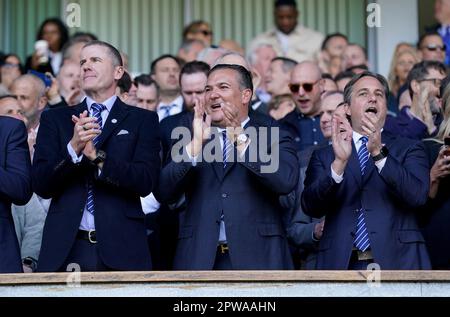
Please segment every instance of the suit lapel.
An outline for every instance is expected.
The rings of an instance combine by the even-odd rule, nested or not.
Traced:
[[[121,122],[125,119],[128,114],[126,107],[122,103],[118,97],[112,108],[107,118],[99,138],[99,141],[96,148],[101,148],[104,143],[111,135],[116,128],[120,126]]]

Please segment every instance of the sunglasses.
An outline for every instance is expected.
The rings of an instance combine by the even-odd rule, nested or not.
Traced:
[[[204,35],[204,36],[208,36],[213,35],[213,32],[208,30],[199,30],[194,33],[200,33]]]
[[[320,81],[320,79],[313,83],[302,83],[304,84],[299,83],[295,83],[289,84],[289,88],[291,92],[295,94],[299,92],[301,86],[305,92],[311,92],[316,84]]]
[[[439,50],[442,51],[446,51],[446,45],[441,46],[435,45],[429,45],[422,47],[430,51],[435,51]]]

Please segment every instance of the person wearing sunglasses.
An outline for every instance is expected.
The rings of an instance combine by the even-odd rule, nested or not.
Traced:
[[[446,66],[440,62],[434,61],[424,61],[415,65],[410,72],[407,78],[407,83],[412,100],[411,104],[403,107],[400,111],[397,117],[388,116],[385,126],[386,130],[405,137],[420,140],[434,136],[437,132],[442,119],[439,89],[442,81],[446,75]]]
[[[302,62],[295,67],[292,72],[289,87],[292,95],[296,103],[296,111],[291,112],[281,120],[282,127],[290,133],[294,140],[299,151],[304,150],[312,146],[322,144],[325,140],[320,129],[321,95],[324,90],[321,70],[317,64],[312,62]]]
[[[446,47],[439,33],[435,32],[430,32],[432,33],[427,33],[423,35],[420,39],[418,44],[418,48],[422,56],[422,61],[436,61],[444,63],[446,58]]]
[[[199,40],[204,43],[206,47],[211,47],[213,40],[213,33],[210,26],[207,22],[200,20],[194,21],[189,24],[185,28],[183,32],[183,40]]]
[[[423,144],[417,141],[401,137],[383,130],[383,126],[387,113],[388,83],[383,76],[368,71],[354,77],[345,88],[344,101],[348,105],[346,112],[351,118],[351,122],[340,116],[334,116],[332,120],[332,144],[313,153],[306,172],[305,187],[302,196],[302,206],[305,214],[315,218],[326,217],[323,233],[319,243],[316,268],[320,270],[367,270],[374,262],[383,270],[424,270],[432,268],[430,262],[425,243],[417,222],[418,211],[427,201],[430,179],[428,162]]]

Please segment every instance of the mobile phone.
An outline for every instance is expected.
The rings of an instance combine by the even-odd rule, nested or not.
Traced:
[[[46,74],[39,72],[38,72],[34,70],[29,70],[28,73],[36,76],[40,78],[44,83],[46,87],[50,87],[52,85],[52,81],[50,77],[49,78]]]
[[[450,136],[448,136],[444,138],[444,147],[445,145],[444,155],[449,156],[450,156]]]

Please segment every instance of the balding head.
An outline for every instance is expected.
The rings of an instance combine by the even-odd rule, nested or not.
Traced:
[[[28,121],[30,127],[34,128],[39,124],[40,116],[45,107],[47,103],[47,99],[45,96],[46,89],[43,81],[35,75],[28,74],[18,77],[13,83],[11,87],[11,93],[16,96],[21,106],[24,115]]]
[[[292,71],[290,82],[290,90],[297,104],[299,111],[305,115],[312,117],[318,115],[320,112],[320,97],[323,91],[323,86],[322,73],[318,65],[313,62],[306,61],[298,64]]]

